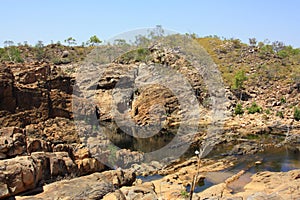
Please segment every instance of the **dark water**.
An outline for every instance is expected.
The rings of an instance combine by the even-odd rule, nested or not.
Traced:
[[[163,178],[163,176],[162,175],[154,174],[156,175],[144,176],[137,176],[137,179],[140,179],[144,182],[148,182],[156,180]]]
[[[267,149],[263,152],[260,152],[254,155],[246,155],[236,156],[237,161],[234,167],[218,172],[211,172],[204,174],[206,178],[198,183],[195,189],[195,192],[200,192],[212,186],[223,182],[228,178],[236,174],[242,170],[246,171],[240,178],[229,185],[233,192],[237,192],[242,191],[244,186],[251,181],[251,176],[256,173],[261,171],[284,172],[296,169],[300,169],[300,155],[299,150],[287,147],[280,148],[273,148]],[[113,143],[120,148],[124,148],[136,151],[149,152],[157,150],[168,144],[175,136],[177,130],[162,130],[157,134],[148,138],[137,138],[132,136],[112,123],[103,125],[105,126],[105,134],[109,139]],[[225,145],[217,146],[208,156],[209,158],[218,159],[225,153],[231,150],[232,146]],[[155,175],[146,177],[140,176],[143,181],[150,181],[162,178],[160,175]],[[196,149],[192,148],[185,153],[183,159],[193,156]],[[262,161],[259,165],[255,164],[256,161]]]
[[[258,172],[266,171],[277,172],[285,172],[296,169],[300,169],[300,152],[291,148],[287,147],[283,147],[281,148],[273,148],[267,149],[263,152],[260,152],[254,155],[237,156],[237,163],[232,167],[228,169],[216,172],[209,172],[204,174],[206,178],[198,182],[194,192],[198,193],[203,191],[208,188],[212,186],[223,182],[230,177],[236,174],[242,170],[245,170],[245,173],[238,179],[228,185],[228,187],[232,189],[233,193],[239,192],[243,191],[244,186],[251,181],[251,176]],[[153,175],[151,176],[139,176],[138,178],[142,179],[145,182],[151,181],[163,178],[163,176],[159,175]],[[186,186],[187,191],[190,191],[190,186]],[[254,163],[261,160],[261,164],[256,164]],[[210,154],[215,158],[216,154]],[[223,152],[219,151],[218,150],[218,154]]]
[[[237,161],[236,165],[228,169],[218,172],[210,172],[205,174],[206,178],[202,182],[198,183],[197,187],[195,188],[195,192],[200,192],[214,185],[224,182],[228,178],[236,174],[242,170],[245,170],[245,172],[240,178],[233,182],[227,186],[232,189],[234,193],[243,191],[244,186],[251,181],[251,176],[256,173],[264,171],[279,172],[285,172],[296,169],[300,169],[300,155],[299,151],[288,147],[283,147],[281,148],[272,148],[268,149],[263,152],[258,153],[254,155],[237,156]],[[256,161],[261,161],[261,164],[255,164]]]
[[[138,151],[146,153],[154,151],[160,149],[168,144],[175,137],[176,131],[178,129],[166,130],[161,130],[152,136],[151,137],[141,138],[132,136],[132,130],[127,130],[124,128],[119,128],[116,124],[112,123],[107,123],[101,125],[103,131],[107,138],[116,146],[122,149],[129,149],[133,151]],[[150,129],[149,132],[151,132]]]

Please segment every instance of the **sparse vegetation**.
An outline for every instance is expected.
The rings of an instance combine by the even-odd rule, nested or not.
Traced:
[[[280,100],[281,103],[284,104],[286,103],[286,98],[284,97],[283,96]]]
[[[257,102],[253,102],[251,106],[247,108],[249,114],[259,113],[262,112],[262,108],[255,103]]]
[[[24,59],[22,58],[20,50],[15,46],[8,46],[10,47],[0,48],[0,61],[9,61],[13,62],[20,63],[24,62]]]
[[[276,116],[281,117],[279,118],[284,118],[284,115],[282,111],[277,111]]]
[[[182,190],[180,193],[181,197],[186,198],[190,197],[189,196],[189,194],[186,190]]]
[[[271,114],[271,110],[270,109],[266,109],[265,112],[268,116],[269,115]]]
[[[124,62],[129,62],[130,60],[132,61],[141,62],[145,62],[147,61],[147,57],[151,54],[150,53],[149,49],[143,48],[137,48],[139,49],[133,50],[128,52],[123,55],[122,56],[122,60],[126,61]]]
[[[240,71],[239,71],[235,74],[234,79],[233,85],[233,89],[241,90],[243,87],[244,81],[248,80],[247,79],[247,78],[244,71],[242,70]]]
[[[241,115],[245,112],[244,111],[242,106],[239,102],[236,106],[234,111],[235,115]]]
[[[300,110],[297,106],[294,110],[294,118],[296,121],[300,121]]]

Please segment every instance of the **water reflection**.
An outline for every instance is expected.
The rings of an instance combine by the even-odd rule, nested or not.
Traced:
[[[147,138],[141,138],[135,137],[123,131],[125,129],[123,128],[119,128],[116,124],[112,123],[101,123],[100,125],[101,129],[107,138],[116,146],[122,149],[129,149],[133,151],[138,151],[146,153],[155,151],[156,150],[160,149],[168,144],[174,138],[177,131],[177,129],[163,130],[162,130],[157,134],[151,137]]]
[[[233,193],[240,192],[244,191],[244,186],[251,181],[251,176],[256,173],[264,171],[279,172],[285,172],[296,169],[300,169],[300,154],[299,150],[294,149],[290,147],[283,147],[281,148],[273,148],[267,149],[263,152],[258,153],[254,155],[238,156],[238,161],[235,166],[226,170],[221,171],[217,172],[209,172],[205,174],[204,184],[198,184],[195,189],[195,192],[201,192],[208,188],[212,186],[223,182],[230,177],[236,174],[242,170],[245,170],[245,173],[238,179],[228,185],[229,188],[232,189]],[[255,164],[256,161],[261,161],[260,165]]]

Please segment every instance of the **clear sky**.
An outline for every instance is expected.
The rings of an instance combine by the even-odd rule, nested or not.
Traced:
[[[153,27],[156,25],[161,25],[167,29],[174,30],[181,33],[195,33],[200,36],[213,35],[223,36],[227,38],[233,37],[241,39],[246,43],[250,37],[256,37],[258,41],[262,41],[267,38],[271,41],[279,40],[296,47],[300,47],[300,1],[296,0],[180,0],[122,0],[118,1],[114,0],[105,1],[95,0],[1,0],[0,7],[1,30],[0,31],[0,44],[2,47],[4,40],[12,40],[16,43],[20,42],[27,41],[31,44],[36,44],[39,39],[45,43],[61,41],[71,36],[75,38],[80,45],[82,41],[87,41],[91,35],[97,35],[101,40],[106,40],[120,33],[138,28]]]

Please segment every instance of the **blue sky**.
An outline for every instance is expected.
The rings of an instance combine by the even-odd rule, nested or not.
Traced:
[[[108,1],[92,0],[1,0],[1,7],[0,15],[1,19],[0,44],[2,47],[4,40],[12,40],[16,43],[26,41],[34,45],[39,39],[49,44],[51,40],[55,41],[62,41],[70,36],[74,37],[78,42],[87,41],[91,35],[97,35],[101,40],[106,40],[123,32],[139,28],[153,27],[156,25],[161,25],[165,28],[182,33],[195,33],[200,36],[213,35],[223,36],[227,38],[233,37],[241,39],[245,42],[248,42],[248,38],[255,37],[260,41],[267,39],[271,41],[279,40],[296,47],[300,47],[300,1],[294,0],[210,0],[203,1],[199,0],[147,0],[149,1],[135,0],[120,1],[112,0]]]

